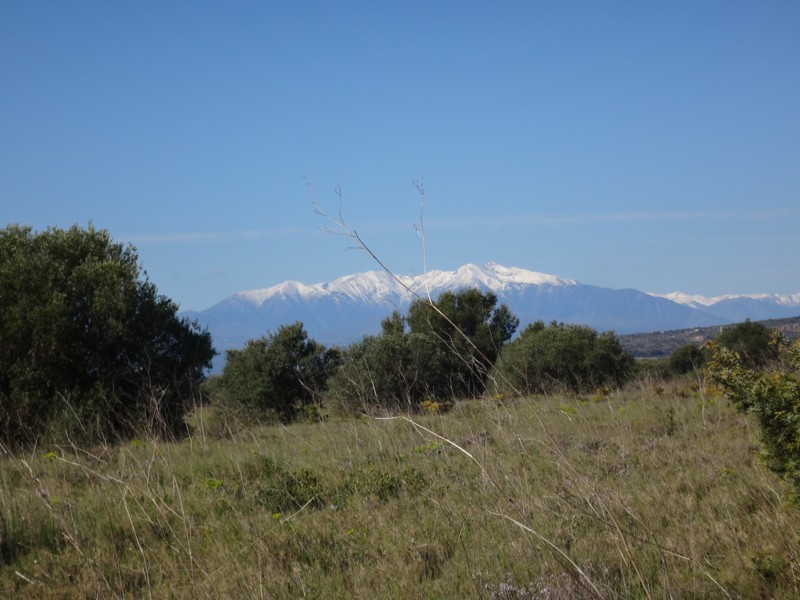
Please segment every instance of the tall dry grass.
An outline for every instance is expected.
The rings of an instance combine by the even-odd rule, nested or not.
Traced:
[[[719,397],[687,380],[666,383],[640,380],[620,391],[584,397],[564,396],[458,402],[451,412],[390,420],[367,418],[298,425],[225,429],[208,409],[195,415],[195,434],[176,444],[145,441],[83,449],[71,446],[39,448],[24,455],[3,454],[0,466],[0,597],[34,598],[93,597],[398,597],[560,598],[565,597],[798,597],[799,591],[800,512],[786,501],[789,491],[756,461],[756,427]]]

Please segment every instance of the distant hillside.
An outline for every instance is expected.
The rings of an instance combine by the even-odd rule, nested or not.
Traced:
[[[725,328],[731,326],[731,324],[706,327],[701,327],[644,333],[637,333],[617,336],[623,347],[630,353],[639,358],[654,358],[668,356],[676,349],[688,343],[700,344],[713,339]],[[800,337],[800,316],[796,317],[758,321],[769,328],[778,330],[789,339]]]

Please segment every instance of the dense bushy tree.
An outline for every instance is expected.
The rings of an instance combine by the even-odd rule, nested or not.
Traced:
[[[738,353],[746,366],[762,366],[776,358],[778,354],[777,346],[770,343],[772,331],[761,323],[746,321],[723,329],[721,333],[713,340],[719,345]]]
[[[412,335],[422,336],[426,343],[436,350],[434,354],[435,361],[430,366],[430,385],[437,396],[451,397],[480,395],[484,391],[486,379],[504,344],[513,336],[519,322],[506,305],[496,306],[497,300],[495,294],[473,288],[454,292],[443,292],[433,305],[421,300],[414,301],[410,306],[406,320]]]
[[[682,374],[691,372],[703,366],[706,358],[702,349],[695,344],[689,343],[678,348],[671,353],[668,360],[670,371],[676,374]]]
[[[349,346],[344,352],[342,365],[332,379],[327,398],[337,410],[350,413],[362,412],[372,405],[395,409],[413,407],[425,397],[431,395],[427,389],[427,376],[429,364],[433,362],[425,351],[430,350],[418,336],[412,336],[405,332],[405,320],[397,311],[382,322],[382,331],[380,335],[366,336],[360,341]]]
[[[740,354],[716,343],[710,343],[711,357],[707,369],[708,375],[723,388],[726,394],[740,412],[753,415],[758,419],[762,444],[761,453],[766,465],[777,474],[791,483],[794,488],[795,500],[800,503],[800,338],[790,345],[777,335],[772,341],[771,346],[778,359],[769,370],[745,362]]]
[[[554,322],[547,327],[540,320],[526,327],[516,340],[506,346],[496,365],[496,384],[498,391],[509,392],[517,391],[524,394],[545,393],[565,389],[575,392],[583,392],[606,386],[618,386],[625,382],[632,372],[635,360],[624,351],[617,338],[610,332],[599,334],[590,327],[578,325],[566,325]]]
[[[29,227],[10,226],[0,231],[0,435],[12,444],[28,442],[45,433],[66,433],[86,440],[133,434],[145,426],[151,433],[173,434],[183,427],[182,416],[214,353],[209,333],[177,317],[177,305],[157,291],[141,272],[135,248],[112,242],[107,231],[74,226],[67,230],[53,228],[35,234]]]
[[[341,412],[355,414],[366,410],[368,406],[400,407],[410,404],[415,393],[411,384],[416,378],[408,376],[410,361],[406,351],[407,347],[405,336],[367,336],[346,348],[343,354],[343,363],[339,370],[333,375],[326,398],[328,405]]]
[[[228,350],[226,364],[221,378],[214,387],[215,393],[214,401],[230,407],[244,409],[250,414],[269,420],[275,419],[290,423],[297,415],[299,410],[313,402],[324,388],[328,378],[339,362],[339,351],[329,349],[309,338],[302,324],[297,322],[281,327],[275,332],[256,340],[249,340],[241,350]]]
[[[481,394],[484,390],[486,378],[502,346],[514,334],[518,321],[505,305],[496,308],[496,297],[491,292],[483,293],[475,288],[454,292],[444,292],[433,305],[421,300],[413,302],[405,318],[396,312],[382,322],[382,333],[378,336],[368,336],[346,350],[343,365],[332,381],[329,397],[340,407],[352,412],[376,405],[393,408],[414,408],[424,400],[444,400]]]

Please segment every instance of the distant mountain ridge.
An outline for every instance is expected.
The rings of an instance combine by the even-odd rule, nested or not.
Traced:
[[[415,295],[436,298],[444,291],[473,287],[491,291],[520,318],[520,328],[536,320],[584,324],[601,331],[612,330],[619,334],[624,334],[729,324],[747,319],[758,320],[800,315],[800,294],[785,296],[756,295],[707,298],[680,293],[661,295],[626,289],[619,290],[590,285],[553,275],[488,262],[482,266],[467,264],[454,271],[430,271],[422,275],[393,277],[384,271],[372,271],[344,276],[329,282],[309,284],[289,280],[264,289],[240,291],[204,311],[184,311],[181,315],[197,320],[211,332],[216,347],[222,354],[227,349],[241,347],[247,340],[260,337],[284,324],[299,321],[303,322],[310,336],[327,345],[346,345],[366,335],[379,332],[381,320],[396,310],[404,313]]]
[[[755,320],[761,320],[790,317],[800,313],[800,294],[787,294],[781,295],[773,294],[733,295],[732,294],[713,297],[686,294],[681,292],[674,292],[666,295],[650,294],[656,297],[663,297],[677,303],[707,311],[723,318],[738,322],[748,319]]]
[[[693,307],[706,306],[712,306],[721,302],[745,299],[760,301],[765,301],[780,305],[796,307],[800,305],[800,294],[765,294],[739,295],[731,294],[714,297],[705,297],[701,295],[692,295],[680,292],[674,292],[667,294],[658,294],[650,292],[650,295],[669,299],[677,303],[688,305]]]
[[[531,285],[577,285],[576,281],[518,268],[510,268],[490,262],[483,267],[467,264],[454,271],[430,271],[420,276],[392,276],[384,271],[371,271],[341,277],[331,282],[309,285],[295,281],[287,281],[265,289],[238,292],[232,297],[248,301],[259,307],[265,303],[275,299],[314,300],[324,297],[333,297],[354,302],[375,303],[389,305],[411,300],[415,294],[436,296],[443,291],[477,286],[500,294]]]

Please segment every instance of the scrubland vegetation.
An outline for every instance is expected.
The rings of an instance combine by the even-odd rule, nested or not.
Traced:
[[[301,323],[289,324],[229,354],[224,374],[202,383],[202,371],[213,354],[208,334],[175,317],[176,307],[140,278],[134,250],[111,244],[105,232],[73,230],[36,235],[23,228],[9,228],[0,234],[0,275],[12,284],[0,288],[4,342],[0,366],[0,598],[116,597],[507,598],[798,597],[800,593],[800,378],[800,342],[789,344],[752,322],[729,328],[716,346],[680,348],[667,360],[635,364],[613,335],[574,325],[534,323],[514,339],[518,319],[490,293],[463,290],[412,303],[407,315],[394,314],[383,322],[382,333],[345,348],[326,348],[309,337]]]
[[[2,457],[0,477],[0,596],[21,598],[104,597],[419,597],[552,598],[575,597],[796,597],[800,590],[800,512],[789,500],[791,490],[758,462],[757,424],[737,411],[712,388],[699,387],[695,377],[671,380],[641,379],[611,393],[471,400],[456,403],[451,412],[385,420],[368,417],[283,426],[240,426],[236,432],[208,407],[192,414],[193,435],[173,443],[145,440],[85,448],[49,445]]]

